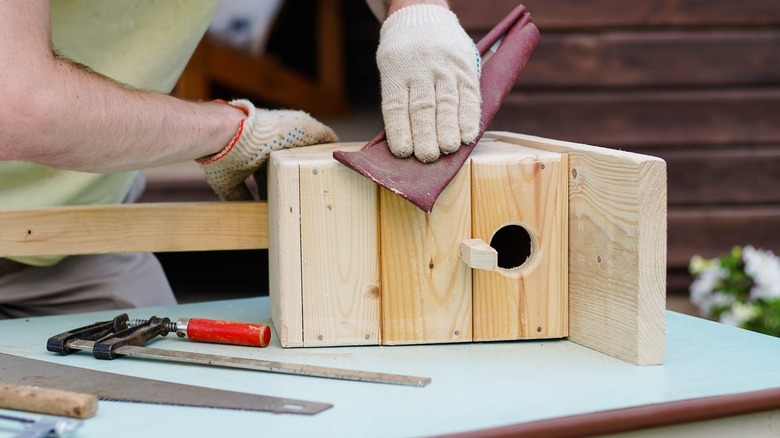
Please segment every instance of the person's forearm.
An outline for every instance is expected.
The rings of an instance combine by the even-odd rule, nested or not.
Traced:
[[[49,47],[48,1],[44,0],[5,3],[0,14],[0,54],[5,66],[0,71],[0,160],[23,160],[65,169],[101,172],[136,169],[192,159],[216,153],[228,144],[235,134],[243,115],[241,111],[224,104],[187,102],[160,93],[132,90],[65,60],[56,58]]]
[[[8,158],[25,160],[65,169],[102,172],[137,169],[188,160],[216,153],[229,143],[238,128],[243,112],[226,105],[212,102],[202,103],[184,101],[160,93],[132,90],[66,62],[57,60],[50,75],[43,76],[46,86],[33,90],[22,104],[25,108],[27,123],[21,122],[22,129],[15,130],[5,137],[17,146],[16,155]]]

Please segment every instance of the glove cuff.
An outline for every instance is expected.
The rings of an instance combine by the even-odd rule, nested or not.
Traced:
[[[431,4],[420,4],[402,7],[389,16],[384,22],[380,32],[380,36],[390,29],[398,27],[402,29],[409,28],[416,28],[422,26],[437,26],[451,24],[460,25],[459,21],[455,13],[443,6]]]
[[[227,146],[221,151],[216,154],[206,157],[194,160],[201,165],[206,165],[217,161],[224,157],[235,147],[245,128],[246,120],[249,119],[254,119],[256,110],[253,104],[247,100],[243,99],[235,100],[229,102],[219,99],[215,100],[215,102],[226,104],[242,111],[247,116],[239,122],[239,126],[236,133]]]

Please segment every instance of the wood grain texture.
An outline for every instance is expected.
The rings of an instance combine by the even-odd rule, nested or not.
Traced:
[[[497,251],[487,243],[480,239],[469,239],[461,242],[459,248],[461,258],[466,265],[473,269],[490,270],[490,271],[498,269],[497,261],[498,255]]]
[[[321,159],[304,161],[300,166],[300,197],[301,227],[300,238],[302,267],[301,274],[303,298],[304,346],[353,345],[378,345],[381,341],[379,271],[378,186],[332,159],[333,147],[319,148],[307,151]]]
[[[272,153],[269,160],[268,173],[269,296],[272,319],[282,347],[303,347],[303,330],[301,268],[299,164],[286,158],[283,154]]]
[[[470,167],[465,165],[440,196],[431,213],[427,214],[402,198],[385,189],[380,189],[380,230],[381,234],[380,257],[382,292],[382,324],[384,344],[404,344],[466,342],[472,340],[472,297],[471,270],[461,261],[458,250],[460,242],[471,237]]]
[[[164,203],[58,207],[23,210],[0,210],[0,257],[72,254],[88,254],[147,251],[154,252],[268,248],[267,204],[255,202],[203,202],[199,203]]]
[[[517,134],[493,132],[484,136],[515,144],[569,154],[569,340],[635,364],[646,365],[662,363],[664,358],[666,237],[666,164],[658,158],[601,148]]]
[[[270,238],[273,246],[269,249],[272,315],[276,328],[287,332],[287,347],[378,344],[380,336],[378,253],[377,190],[375,186],[339,164],[331,156],[334,149],[358,149],[362,144],[353,143],[315,146],[271,153],[269,176],[269,206]]]
[[[507,255],[516,259],[512,265],[493,271],[473,270],[473,313],[474,341],[532,339],[564,337],[568,335],[568,206],[567,161],[565,155],[522,147],[509,143],[482,140],[471,156],[472,186],[472,237],[490,242],[504,251],[518,253]],[[496,234],[510,226],[519,231],[520,226],[528,235],[502,237]],[[529,258],[520,261],[527,253]]]

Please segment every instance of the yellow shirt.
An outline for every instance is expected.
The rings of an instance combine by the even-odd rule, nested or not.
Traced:
[[[52,44],[58,53],[120,82],[137,88],[167,93],[171,91],[206,29],[220,0],[51,0]],[[7,161],[0,163],[0,209],[18,209],[55,206],[118,203],[124,200],[138,172],[103,174],[59,170],[27,162]],[[14,258],[20,262],[42,266],[55,264],[62,256]]]

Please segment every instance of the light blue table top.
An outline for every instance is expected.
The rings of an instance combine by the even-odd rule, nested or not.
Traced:
[[[313,401],[332,403],[334,407],[314,416],[289,415],[101,401],[97,416],[86,421],[77,437],[136,436],[232,436],[255,435],[276,436],[400,437],[453,433],[613,409],[780,387],[780,339],[778,339],[667,311],[667,352],[664,366],[636,367],[565,340],[381,347],[339,347],[308,349],[282,349],[275,336],[265,349],[196,343],[169,336],[153,343],[154,347],[258,358],[278,361],[431,377],[432,383],[422,388],[336,380],[122,358],[111,361],[97,361],[87,353],[59,356],[45,351],[45,340],[55,334],[98,321],[109,320],[120,311],[0,321],[0,352],[76,366],[181,383]],[[271,323],[267,297],[127,311],[132,319],[152,316],[193,317]],[[0,438],[13,435],[0,422]]]

